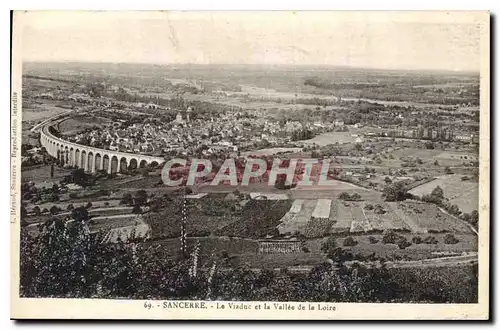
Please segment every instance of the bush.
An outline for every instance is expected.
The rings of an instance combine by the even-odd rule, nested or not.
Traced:
[[[135,214],[141,214],[142,212],[142,208],[139,206],[141,205],[135,204],[132,210],[132,213]]]
[[[412,242],[415,244],[421,244],[422,242],[422,238],[420,236],[416,236],[412,238]]]
[[[141,190],[137,191],[133,199],[134,204],[141,206],[146,205],[148,199],[148,195],[146,191],[144,190]]]
[[[353,237],[349,236],[350,237],[345,238],[343,242],[343,246],[354,246],[358,244],[358,243]]]
[[[356,201],[361,200],[361,195],[357,194],[359,193],[353,193],[355,194],[351,195],[351,200]]]
[[[358,201],[362,199],[361,195],[357,194],[359,193],[355,193],[351,195],[347,194],[349,193],[344,192],[339,195],[338,199],[348,201]]]
[[[386,212],[380,204],[378,204],[375,206],[374,213],[379,214],[385,214]]]
[[[134,201],[132,195],[129,193],[127,193],[123,195],[122,199],[121,199],[119,204],[122,205],[126,205],[130,206],[133,205]]]
[[[35,216],[39,216],[41,215],[41,211],[39,206],[35,206],[33,209],[33,214],[34,212]]]
[[[438,243],[437,239],[433,236],[430,236],[426,237],[423,241],[423,243],[428,244],[436,244]]]
[[[67,207],[68,212],[69,211],[72,211],[74,208],[73,204],[69,204]]]
[[[370,244],[374,244],[378,243],[378,241],[375,237],[371,236],[369,236],[368,239],[370,243]]]
[[[92,203],[90,202],[88,202],[85,207],[85,208],[89,209],[88,208],[92,207]]]
[[[438,196],[434,196],[431,194],[427,194],[422,196],[421,200],[427,203],[432,203],[438,205],[442,205],[442,198],[436,197]]]
[[[364,208],[366,210],[373,210],[374,208],[372,204],[366,204]]]
[[[439,199],[443,199],[444,197],[444,192],[442,188],[438,185],[436,188],[435,187],[431,193],[431,197],[432,196]]]
[[[54,215],[58,213],[61,209],[58,206],[54,205],[50,208],[50,214]]]
[[[76,221],[78,222],[85,221],[89,220],[88,210],[84,207],[78,207],[72,210],[72,218]]]
[[[307,246],[303,246],[302,249],[303,252],[308,253],[310,252],[310,250]]]
[[[344,192],[340,194],[338,198],[338,199],[345,200],[350,200],[350,195],[348,193]]]
[[[330,237],[322,244],[321,249],[321,251],[328,254],[331,251],[337,247],[336,244],[335,238],[334,237]]]
[[[353,254],[339,247],[332,250],[327,254],[327,257],[332,260],[338,262],[342,262],[346,261],[353,260],[354,257]]]
[[[392,231],[388,230],[384,235],[382,239],[382,243],[385,244],[397,244],[397,242],[403,238],[405,238],[402,236],[397,234]]]
[[[397,182],[392,184],[385,187],[383,193],[383,197],[384,197],[386,201],[401,201],[406,199],[407,197],[407,190],[403,182]]]
[[[408,242],[406,238],[403,238],[399,240],[397,244],[400,250],[401,249],[405,249],[410,246],[413,245],[409,242]]]
[[[444,243],[447,244],[455,244],[459,242],[459,241],[455,236],[451,234],[447,234],[444,239]]]

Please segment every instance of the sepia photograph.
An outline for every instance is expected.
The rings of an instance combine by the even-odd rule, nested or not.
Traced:
[[[486,11],[455,12],[295,11],[15,11],[12,16],[11,173],[12,318],[228,319],[489,319],[489,311],[490,14]]]

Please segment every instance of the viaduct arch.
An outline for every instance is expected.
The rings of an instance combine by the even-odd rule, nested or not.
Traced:
[[[98,170],[106,170],[108,174],[119,172],[129,169],[142,168],[152,164],[162,164],[165,158],[138,154],[120,152],[91,147],[66,141],[57,137],[50,133],[48,129],[50,125],[45,125],[40,132],[40,137],[41,145],[47,150],[48,154],[58,159],[64,164],[68,164],[79,168],[83,168],[86,172],[90,172],[94,173]]]

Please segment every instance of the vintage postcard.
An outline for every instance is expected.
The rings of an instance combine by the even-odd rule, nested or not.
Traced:
[[[250,11],[14,11],[12,30],[11,159],[11,317],[17,319],[279,319],[284,320],[489,319],[490,12]]]

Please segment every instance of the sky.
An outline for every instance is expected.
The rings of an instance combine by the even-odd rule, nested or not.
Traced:
[[[480,22],[485,16],[479,13],[436,13],[346,12],[174,12],[35,12],[16,13],[13,25],[20,30],[23,60],[39,62],[98,62],[176,64],[268,64],[345,66],[383,69],[480,71]]]

